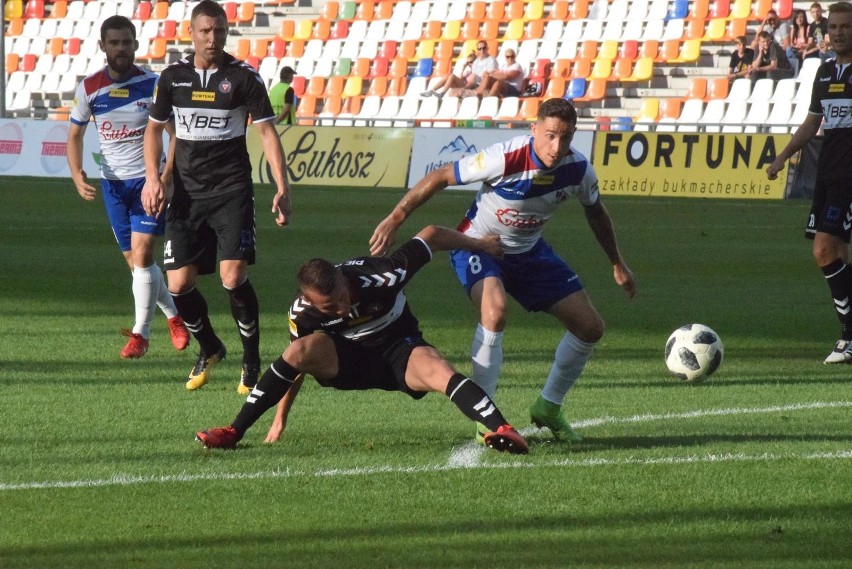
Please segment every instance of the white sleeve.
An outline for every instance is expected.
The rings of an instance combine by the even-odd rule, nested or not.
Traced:
[[[468,184],[476,182],[483,182],[501,177],[505,170],[505,158],[502,144],[487,147],[475,155],[465,157],[456,163],[456,174],[458,179],[461,184]]]
[[[89,121],[92,115],[90,106],[86,96],[83,81],[81,81],[77,86],[69,115],[71,122],[80,125],[86,125]]]

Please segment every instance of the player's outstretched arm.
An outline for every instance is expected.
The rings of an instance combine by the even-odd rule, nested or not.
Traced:
[[[634,298],[636,291],[636,281],[633,273],[621,257],[611,217],[600,199],[594,205],[584,207],[584,212],[588,223],[594,234],[596,239],[612,263],[614,279],[618,285],[624,289],[629,298]]]
[[[283,151],[279,137],[272,121],[253,123],[260,136],[265,154],[278,190],[273,198],[272,211],[276,216],[276,224],[283,227],[289,223],[292,211],[291,194],[291,188],[288,181],[287,170]]]
[[[279,402],[276,408],[275,416],[264,441],[266,443],[273,443],[278,441],[286,426],[287,420],[294,401],[300,390],[305,376],[300,374]]]
[[[397,230],[410,215],[415,210],[438,192],[450,185],[457,183],[455,176],[453,164],[449,164],[428,174],[406,193],[388,216],[378,224],[369,242],[370,248],[370,254],[375,256],[384,255],[395,243]]]
[[[471,237],[454,229],[440,226],[428,225],[416,235],[428,244],[432,252],[460,249],[485,253],[496,258],[503,258],[503,250],[499,235],[489,235],[482,238]]]
[[[83,146],[86,125],[78,125],[71,122],[67,143],[67,158],[72,180],[80,196],[87,201],[91,201],[95,199],[96,193],[96,189],[87,182],[87,175],[82,166]]]

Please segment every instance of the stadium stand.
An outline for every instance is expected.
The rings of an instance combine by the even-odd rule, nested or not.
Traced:
[[[749,81],[739,80],[730,85],[724,76],[734,37],[743,33],[751,39],[769,8],[788,18],[794,8],[809,8],[809,2],[780,0],[468,0],[236,0],[223,2],[232,30],[226,48],[256,67],[269,88],[276,82],[279,70],[286,64],[297,69],[301,124],[345,125],[443,125],[480,116],[503,122],[525,121],[533,116],[542,97],[564,97],[574,101],[585,127],[624,129],[634,124],[644,130],[756,131],[791,132],[803,115],[818,60],[807,60],[797,79]],[[177,59],[190,47],[188,28],[193,1],[132,0],[4,0],[5,102],[10,116],[64,117],[77,81],[104,64],[95,38],[101,21],[112,14],[124,14],[136,22],[140,43],[137,58],[156,72]],[[501,62],[504,49],[513,48],[527,73],[526,84],[540,85],[540,92],[519,98],[442,101],[418,96],[431,81],[447,74],[483,38]]]

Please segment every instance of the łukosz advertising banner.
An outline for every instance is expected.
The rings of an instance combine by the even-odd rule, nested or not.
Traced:
[[[787,173],[786,169],[774,180],[768,180],[765,170],[789,141],[791,135],[627,132],[598,132],[595,138],[593,163],[599,179],[601,194],[624,195],[758,199],[784,199]]]
[[[405,188],[413,137],[413,129],[379,129],[364,127],[317,128],[304,126],[278,128],[287,163],[290,183],[298,184],[343,187],[352,186]],[[251,126],[248,130],[247,142],[253,169],[253,181],[257,183],[274,183],[259,136]]]

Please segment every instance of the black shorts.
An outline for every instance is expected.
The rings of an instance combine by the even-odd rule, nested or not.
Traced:
[[[852,194],[848,181],[844,182],[837,181],[829,182],[818,178],[815,185],[812,206],[808,219],[805,234],[806,238],[813,239],[817,231],[840,237],[844,242],[849,243],[852,230]]]
[[[379,389],[387,391],[399,391],[407,394],[416,400],[425,396],[426,392],[414,391],[406,385],[405,376],[409,359],[413,349],[420,346],[432,347],[419,333],[399,338],[378,347],[370,347],[335,334],[329,334],[335,345],[338,361],[339,371],[336,377],[326,380],[317,380],[321,385],[341,390],[356,390]]]
[[[210,198],[198,199],[181,194],[174,197],[167,210],[163,265],[165,270],[173,270],[192,264],[197,265],[199,274],[215,273],[217,260],[243,260],[250,264],[255,263],[255,219],[253,189],[250,185],[246,189]]]

